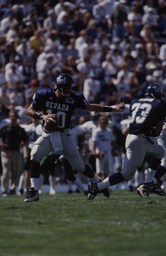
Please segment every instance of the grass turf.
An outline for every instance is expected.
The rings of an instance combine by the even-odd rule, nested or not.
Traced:
[[[51,196],[45,193],[40,196],[40,201],[31,203],[23,203],[24,196],[13,196],[4,198],[0,195],[0,256],[13,256],[17,255],[26,256],[113,256],[162,256],[166,255],[166,197],[162,197],[155,195],[151,195],[146,199],[141,198],[134,192],[114,190],[109,199],[100,194],[92,201],[88,201],[83,194],[70,194],[59,192],[55,196]]]

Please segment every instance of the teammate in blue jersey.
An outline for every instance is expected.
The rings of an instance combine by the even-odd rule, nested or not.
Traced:
[[[150,157],[150,161],[149,166],[151,169],[156,170],[160,163],[164,155],[164,150],[161,146],[157,144],[157,141],[155,137],[159,136],[162,130],[163,125],[166,114],[166,101],[164,101],[164,94],[162,89],[158,84],[153,84],[147,88],[146,93],[144,98],[135,99],[131,102],[130,109],[131,118],[129,135],[128,133],[125,146],[126,148],[126,157],[124,167],[122,171],[111,175],[99,183],[92,182],[88,184],[88,199],[91,200],[95,197],[97,193],[106,188],[124,181],[129,181],[133,177],[137,169],[142,166],[145,157]],[[148,191],[142,191],[142,193],[146,193]]]
[[[84,109],[88,109],[89,111],[104,112],[108,112],[115,111],[119,112],[123,111],[124,103],[121,103],[113,107],[100,105],[101,104],[89,104],[82,94],[77,93],[71,90],[74,85],[74,81],[72,77],[68,74],[62,73],[56,78],[56,82],[55,89],[47,88],[38,89],[34,95],[31,104],[26,111],[27,115],[31,116],[31,117],[43,120],[44,123],[48,123],[49,118],[56,115],[57,119],[57,124],[55,130],[49,133],[43,132],[42,136],[38,138],[33,147],[31,153],[31,187],[29,191],[26,195],[25,202],[29,202],[38,201],[39,199],[38,191],[39,187],[40,162],[49,152],[53,151],[58,154],[63,152],[64,155],[71,165],[73,170],[77,172],[81,172],[88,177],[97,182],[101,181],[95,174],[93,170],[87,165],[84,165],[79,154],[77,147],[74,143],[69,129],[71,124],[71,119],[73,112],[76,108]],[[104,196],[109,196],[109,190],[107,189],[103,191]]]

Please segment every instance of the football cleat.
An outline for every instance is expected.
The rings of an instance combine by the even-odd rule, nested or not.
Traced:
[[[95,196],[96,196],[99,191],[98,192],[97,184],[93,182],[92,182],[88,184],[88,200],[93,200]]]
[[[157,194],[161,196],[166,196],[166,194],[159,184],[157,183],[153,184],[148,185],[150,186],[150,192],[153,193]]]
[[[101,191],[99,192],[103,193],[104,196],[108,198],[109,196],[110,198],[110,192],[109,188],[106,188]]]
[[[149,192],[150,192],[146,185],[143,184],[141,185],[136,189],[137,193],[138,194],[144,198],[149,197]]]
[[[38,191],[33,188],[29,188],[31,189],[26,193],[26,199],[25,197],[24,202],[29,202],[38,201],[39,200],[39,196]]]
[[[3,197],[7,197],[8,195],[8,193],[7,192],[3,192],[2,195]]]

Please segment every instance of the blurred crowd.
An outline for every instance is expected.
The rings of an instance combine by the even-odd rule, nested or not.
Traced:
[[[159,83],[166,92],[166,2],[162,0],[97,0],[85,1],[79,0],[61,1],[51,0],[46,1],[38,0],[28,1],[0,0],[0,122],[8,117],[9,111],[13,109],[18,113],[20,125],[28,125],[33,121],[25,114],[25,110],[30,103],[33,95],[39,87],[55,87],[54,81],[57,75],[63,72],[68,73],[74,77],[76,84],[73,89],[79,92],[83,93],[89,103],[103,103],[107,105],[113,105],[123,101],[128,105],[133,98],[138,98],[144,95],[147,86],[155,82]],[[83,114],[79,110],[75,114],[74,125],[78,125],[79,121],[79,116]],[[117,123],[124,118],[112,115],[110,121]],[[86,121],[92,120],[92,114],[85,112]]]

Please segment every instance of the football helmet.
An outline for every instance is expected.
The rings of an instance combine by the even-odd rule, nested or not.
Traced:
[[[66,73],[64,73],[60,74],[59,76],[57,76],[56,80],[56,84],[55,89],[57,89],[61,95],[63,95],[65,97],[69,97],[70,95],[69,91],[68,93],[68,88],[73,87],[75,84],[74,80],[71,75],[70,75]]]
[[[163,88],[159,85],[157,84],[151,84],[153,85],[149,85],[146,90],[145,95],[145,97],[147,97],[159,99],[162,100],[160,99],[164,99],[164,97],[165,97]]]

